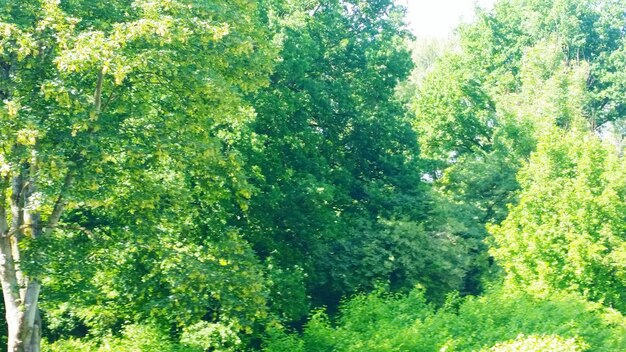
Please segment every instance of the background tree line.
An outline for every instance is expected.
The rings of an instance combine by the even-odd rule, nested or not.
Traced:
[[[145,1],[5,0],[0,8],[0,274],[8,327],[4,340],[13,351],[58,351],[397,351],[521,351],[618,351],[626,348],[626,165],[624,159],[625,53],[626,5],[623,0],[503,0],[458,31],[458,38],[447,42],[416,42],[404,25],[404,11],[390,0]]]

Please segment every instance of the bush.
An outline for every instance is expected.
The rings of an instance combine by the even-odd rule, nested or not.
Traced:
[[[485,296],[463,298],[451,297],[443,308],[436,310],[425,301],[422,291],[416,290],[404,297],[379,292],[354,297],[343,305],[335,324],[322,311],[314,314],[301,337],[295,335],[273,334],[266,343],[266,351],[278,352],[297,351],[442,351],[509,351],[518,346],[524,346],[525,351],[539,351],[544,346],[554,346],[542,350],[568,351],[626,351],[626,320],[619,312],[584,300],[578,296],[570,294],[562,294],[546,299],[539,299],[524,293],[491,292]]]
[[[124,328],[121,337],[117,337],[109,336],[104,338],[98,343],[95,341],[84,339],[70,339],[57,341],[51,344],[44,343],[42,347],[42,352],[200,352],[203,351],[192,347],[182,346],[178,345],[169,339],[168,336],[152,326],[134,325],[129,325]]]
[[[521,335],[513,341],[512,341],[499,344],[487,350],[486,348],[483,352],[542,352],[546,351],[555,352],[581,352],[586,349],[586,345],[579,343],[573,338],[567,340],[559,336],[532,336],[526,337]]]

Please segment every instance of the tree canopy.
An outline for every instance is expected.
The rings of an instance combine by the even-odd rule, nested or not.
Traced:
[[[163,0],[3,0],[0,7],[0,277],[7,331],[0,335],[9,352],[70,351],[437,351],[626,351],[626,167],[625,2],[621,0],[499,0],[491,10],[479,10],[474,21],[460,26],[454,37],[438,41],[414,38],[407,28],[404,9],[392,0],[233,0],[229,1]]]

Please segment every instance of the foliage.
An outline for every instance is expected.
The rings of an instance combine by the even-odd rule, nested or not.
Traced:
[[[508,216],[508,204],[516,204],[520,185],[516,176],[536,147],[538,139],[555,125],[566,129],[579,119],[589,120],[592,129],[622,117],[621,99],[612,94],[621,90],[619,60],[623,44],[620,33],[625,22],[621,1],[555,0],[527,1],[526,0],[498,1],[493,11],[479,13],[478,21],[460,27],[459,50],[450,50],[438,58],[421,82],[410,105],[415,114],[414,125],[418,132],[421,152],[425,160],[427,179],[432,180],[435,190],[439,192],[443,218],[451,224],[448,228],[455,236],[466,239],[472,254],[470,259],[474,273],[491,271],[485,263],[486,247],[479,242],[487,236],[486,225],[490,223],[498,224]],[[465,286],[472,293],[478,293],[481,285],[470,273]],[[617,146],[622,137],[616,136]]]
[[[623,276],[624,260],[624,239],[626,204],[626,186],[624,182],[624,161],[616,156],[613,150],[605,145],[595,136],[575,128],[568,131],[556,129],[542,138],[534,155],[519,175],[522,186],[519,204],[511,210],[509,216],[501,225],[492,227],[494,238],[493,254],[507,272],[507,281],[517,289],[523,289],[542,294],[557,290],[572,290],[623,310],[625,281]]]
[[[5,0],[0,9],[0,279],[9,330],[3,337],[12,352],[36,351],[42,333],[45,351],[237,351],[264,348],[269,351],[540,351],[626,351],[626,237],[626,166],[624,156],[626,94],[626,0],[502,0],[448,40],[414,42],[404,23],[403,8],[391,0],[271,0],[163,1]]]
[[[35,327],[32,319],[21,319],[19,315],[37,316],[40,283],[45,286],[42,303],[51,315],[65,302],[76,302],[62,310],[102,333],[120,324],[154,319],[171,328],[207,320],[233,319],[244,333],[264,315],[264,287],[254,255],[230,223],[246,208],[250,192],[237,143],[248,136],[247,123],[255,116],[243,96],[266,84],[276,47],[263,23],[266,8],[251,0],[216,2],[209,5],[175,1],[95,2],[91,1],[39,1],[5,1],[0,11],[0,73],[3,78],[0,90],[0,160],[1,164],[0,227],[4,264],[2,272],[3,292],[10,323],[29,322],[30,326],[10,326],[9,343],[38,343]]]
[[[593,63],[592,78],[587,82],[589,91],[603,91],[611,86],[596,69],[605,66],[605,57],[621,47],[621,30],[626,19],[622,10],[624,5],[622,1],[572,0],[543,0],[537,1],[514,0],[510,1],[499,1],[491,13],[483,12],[478,21],[461,29],[462,46],[474,60],[474,69],[483,72],[502,93],[520,88],[519,74],[523,55],[526,49],[550,38],[559,38],[559,51],[565,55],[567,61],[582,60]],[[588,108],[593,111],[598,125],[607,120],[619,118],[619,103],[600,112],[602,104],[600,99],[592,99]]]
[[[306,280],[307,274],[301,266],[295,265],[292,267],[281,267],[276,264],[271,256],[266,261],[266,272],[269,289],[269,293],[268,304],[271,311],[278,316],[280,320],[288,322],[297,322],[307,315],[310,309],[310,296],[308,296],[306,289]]]
[[[435,67],[426,77],[414,103],[417,129],[420,133],[420,144],[425,156],[444,161],[453,160],[464,154],[486,149],[490,142],[491,128],[495,123],[495,108],[494,103],[483,87],[482,79],[475,71],[466,68],[463,57],[456,54],[449,54],[440,60]]]
[[[401,242],[424,253],[424,248],[441,248],[446,236],[436,234],[425,224],[430,198],[421,176],[416,137],[402,104],[395,97],[396,85],[407,77],[411,68],[410,54],[405,45],[408,34],[402,27],[400,10],[390,0],[372,2],[354,1],[333,1],[304,3],[299,10],[307,12],[310,16],[294,16],[280,28],[283,44],[279,62],[268,87],[250,97],[258,116],[252,125],[256,138],[250,144],[249,163],[255,189],[248,213],[249,238],[261,258],[272,257],[273,265],[286,273],[297,266],[303,270],[306,296],[292,286],[288,290],[298,295],[288,316],[300,320],[306,315],[300,307],[309,306],[309,296],[314,304],[336,305],[342,295],[373,287],[377,280],[391,280],[396,287],[409,287],[418,282],[441,280],[444,284],[432,287],[433,291],[455,289],[458,272],[448,280],[440,270],[445,264],[429,267],[428,263],[458,261],[437,250],[419,266],[410,263],[419,256],[408,250],[394,250]],[[413,224],[410,231],[396,231],[389,224],[397,219]],[[418,267],[428,268],[418,274]]]
[[[559,336],[533,336],[525,337],[524,335],[520,335],[513,341],[498,344],[490,349],[486,349],[483,351],[500,352],[539,352],[543,351],[566,352],[575,352],[584,351],[588,347],[583,344],[577,343],[575,339],[565,339]]]
[[[234,351],[238,351],[241,347],[242,342],[238,335],[238,328],[236,324],[216,323],[209,323],[204,321],[191,326],[186,327],[181,337],[181,344],[193,347],[200,351],[208,351],[206,350],[225,352]]]
[[[116,337],[107,336],[99,343],[92,341],[84,341],[73,339],[63,340],[57,341],[51,344],[44,344],[41,351],[48,352],[114,352],[198,352],[202,349],[194,349],[175,344],[169,340],[168,336],[153,327],[136,325],[125,326],[122,336]]]
[[[397,290],[406,289],[416,285],[424,287],[428,298],[440,302],[444,300],[447,293],[461,287],[468,268],[468,246],[463,240],[447,232],[427,231],[422,224],[409,221],[383,221],[372,227],[352,230],[357,233],[348,241],[340,241],[341,250],[336,252],[336,256],[328,262],[332,266],[345,265],[350,275],[336,279],[346,282],[346,286],[360,287],[371,290],[380,278],[390,278],[391,288]]]
[[[615,311],[583,300],[578,295],[558,294],[546,299],[537,299],[522,293],[509,294],[496,290],[482,297],[459,298],[451,296],[446,305],[437,311],[426,302],[420,289],[406,296],[387,295],[380,292],[353,298],[343,305],[336,324],[331,323],[328,317],[321,312],[314,314],[301,337],[297,340],[293,335],[275,334],[267,343],[266,351],[287,351],[291,348],[297,351],[334,351],[402,351],[406,350],[425,351],[474,351],[478,350],[505,351],[522,346],[529,351],[543,351],[540,346],[552,346],[567,351],[580,351],[588,349],[596,351],[616,351],[625,348],[626,319]]]

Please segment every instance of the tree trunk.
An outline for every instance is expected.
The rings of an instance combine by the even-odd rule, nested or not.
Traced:
[[[8,352],[39,352],[41,339],[41,321],[38,308],[36,302],[32,302],[28,307],[22,306],[7,308],[8,336]],[[24,311],[21,309],[27,309]],[[6,303],[6,295],[5,300]]]
[[[3,295],[6,313],[6,319],[8,326],[8,352],[40,352],[41,328],[41,321],[38,308],[38,301],[40,286],[36,280],[28,279],[16,267],[11,242],[14,242],[10,237],[4,236],[0,238],[0,278],[2,282]],[[19,282],[18,277],[28,280],[28,284],[24,288]]]
[[[7,315],[8,327],[8,352],[40,352],[41,332],[41,324],[38,312],[38,308],[35,318],[32,322],[26,322],[26,318],[24,314],[11,317]]]
[[[34,181],[29,175],[34,170],[30,168],[24,168],[23,172],[11,179],[11,195],[10,204],[11,209],[10,226],[6,210],[6,188],[0,189],[0,278],[6,313],[6,319],[8,327],[8,352],[40,352],[41,322],[38,306],[39,293],[41,288],[38,281],[24,273],[20,265],[21,250],[19,244],[21,239],[27,236],[34,238],[40,236],[41,228],[39,222],[39,213],[28,210],[28,200],[34,189]],[[8,177],[2,182],[7,185]]]

